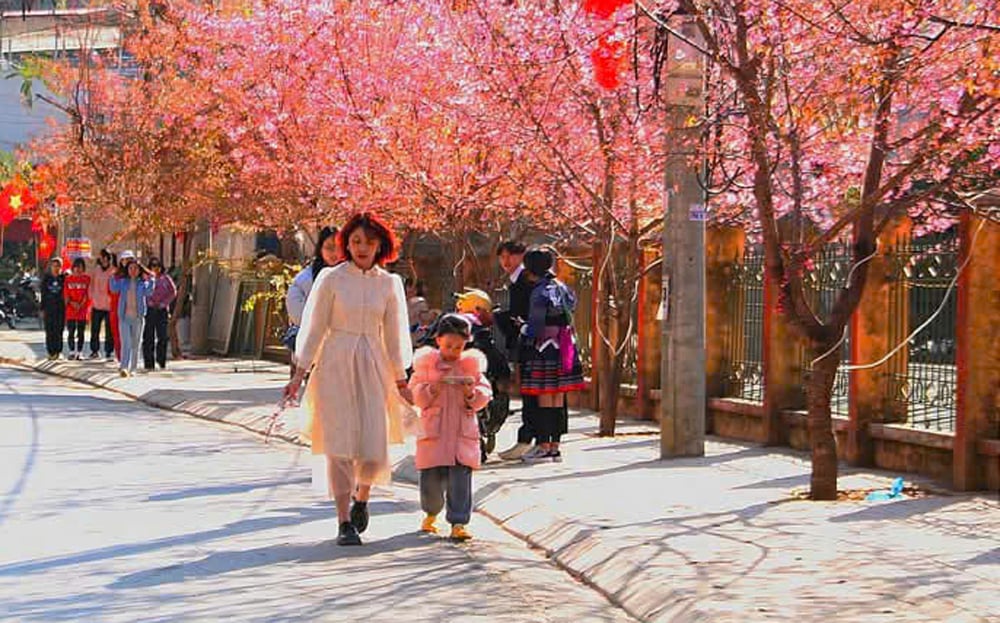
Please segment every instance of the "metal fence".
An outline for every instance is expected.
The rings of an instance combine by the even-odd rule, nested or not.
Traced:
[[[763,402],[763,363],[764,277],[764,253],[761,247],[746,247],[742,264],[732,266],[732,278],[727,298],[730,323],[727,332],[726,357],[724,363],[724,396],[759,402]]]
[[[902,356],[894,357],[889,363],[889,394],[886,408],[892,412],[905,414],[907,424],[919,428],[943,431],[955,431],[957,374],[955,364],[956,342],[957,299],[955,289],[949,290],[956,274],[958,262],[958,240],[953,232],[910,241],[903,239],[896,243],[891,253],[890,276],[896,285],[890,289],[890,345],[899,344],[922,325],[928,324],[907,343]]]
[[[847,281],[853,262],[852,248],[848,244],[836,243],[828,246],[814,259],[813,264],[804,276],[804,284],[808,300],[820,318],[827,318]],[[831,413],[847,416],[849,405],[849,373],[840,366],[837,372],[832,390],[831,401]],[[805,387],[811,374],[813,355],[801,345],[798,349],[802,386]],[[850,330],[848,324],[840,349],[840,359],[842,363],[850,361]]]

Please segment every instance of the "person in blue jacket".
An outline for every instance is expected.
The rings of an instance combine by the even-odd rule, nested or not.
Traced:
[[[119,295],[118,308],[118,318],[121,343],[120,376],[125,377],[133,375],[136,371],[141,344],[144,321],[147,310],[147,297],[151,294],[155,282],[151,278],[151,273],[136,260],[133,253],[126,251],[121,254],[119,272],[109,283],[110,290]]]

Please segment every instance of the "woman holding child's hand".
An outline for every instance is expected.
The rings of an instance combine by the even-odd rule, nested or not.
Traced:
[[[339,246],[348,260],[334,267],[323,268],[317,276],[306,303],[296,343],[297,370],[285,390],[285,399],[295,399],[308,369],[313,368],[304,401],[316,424],[313,441],[314,452],[325,454],[329,488],[335,500],[339,524],[338,545],[361,545],[360,535],[369,524],[368,500],[373,482],[387,482],[390,470],[388,442],[401,442],[403,402],[412,400],[406,376],[412,357],[403,281],[381,267],[396,258],[398,245],[395,236],[379,218],[369,212],[353,216],[339,232]]]

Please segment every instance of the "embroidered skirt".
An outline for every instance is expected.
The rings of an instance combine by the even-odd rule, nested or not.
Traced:
[[[544,335],[529,346],[522,365],[521,384],[521,393],[527,395],[556,394],[582,390],[586,387],[583,376],[573,328],[568,326],[547,326]]]

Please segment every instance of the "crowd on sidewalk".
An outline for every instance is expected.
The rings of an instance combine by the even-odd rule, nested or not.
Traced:
[[[141,263],[134,252],[126,250],[118,255],[104,248],[91,268],[83,257],[73,259],[70,271],[66,273],[63,261],[59,256],[51,258],[41,284],[41,310],[46,337],[46,349],[49,360],[60,359],[68,346],[67,359],[72,360],[117,361],[121,377],[133,376],[138,368],[140,349],[145,371],[166,368],[168,349],[168,322],[177,293],[176,286],[158,258],[152,257]],[[88,354],[84,348],[88,327],[90,336]]]
[[[444,509],[454,541],[472,538],[467,529],[472,507],[472,473],[487,457],[490,439],[508,417],[512,375],[525,399],[517,445],[499,454],[504,459],[533,463],[561,461],[560,439],[567,431],[566,395],[585,386],[571,318],[576,306],[576,295],[554,275],[555,253],[547,247],[528,248],[519,241],[506,241],[496,249],[500,264],[507,274],[510,304],[506,309],[494,308],[490,297],[480,288],[456,294],[455,311],[441,315],[428,307],[418,280],[404,280],[383,268],[397,258],[398,242],[393,232],[376,214],[362,213],[351,218],[342,229],[324,228],[320,233],[312,262],[295,278],[286,299],[290,323],[285,342],[292,352],[292,377],[285,389],[285,400],[297,400],[302,386],[314,453],[325,460],[325,469],[318,471],[337,507],[340,545],[359,545],[369,522],[368,499],[372,485],[388,478],[388,443],[400,442],[405,431],[417,437],[416,463],[420,473],[421,505],[426,514],[420,530],[437,534],[436,517]],[[503,349],[493,341],[493,325],[503,334]]]

